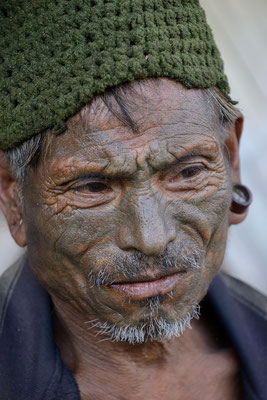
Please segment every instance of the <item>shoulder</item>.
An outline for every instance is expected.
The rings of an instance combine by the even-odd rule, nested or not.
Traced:
[[[25,255],[19,259],[2,274],[0,278],[0,336],[1,334],[2,328],[8,304],[12,296],[12,294],[24,265],[26,257]]]
[[[267,297],[252,287],[240,280],[231,276],[224,272],[220,272],[220,278],[221,278],[233,297],[240,303],[248,308],[253,312],[263,319],[267,320]]]

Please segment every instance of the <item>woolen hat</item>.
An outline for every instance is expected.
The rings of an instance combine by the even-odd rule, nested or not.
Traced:
[[[13,148],[32,136],[51,128],[55,133],[64,132],[67,119],[77,112],[95,96],[114,86],[127,82],[149,77],[167,77],[182,83],[188,88],[206,88],[216,86],[229,100],[229,87],[223,68],[223,63],[202,9],[198,0],[0,0],[0,148],[4,150]]]

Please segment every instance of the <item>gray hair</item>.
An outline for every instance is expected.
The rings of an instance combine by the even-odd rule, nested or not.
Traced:
[[[7,151],[5,153],[6,158],[9,163],[11,170],[21,187],[21,194],[23,194],[22,188],[29,171],[34,169],[37,165],[40,155],[43,153],[46,142],[46,138],[48,131],[38,134],[23,142],[22,144],[15,148]],[[219,120],[221,134],[223,139],[225,138],[229,128],[236,120],[241,115],[239,109],[229,102],[221,92],[216,88],[202,89],[206,101],[212,105],[212,110],[217,116]],[[136,130],[136,125],[125,107],[123,98],[120,86],[108,91],[103,95],[101,97],[111,112],[117,116],[122,122]],[[121,112],[118,113],[112,106],[110,100],[113,98],[119,106]],[[126,93],[129,84],[124,84],[124,93]]]
[[[169,340],[174,337],[180,337],[184,332],[186,328],[191,329],[191,321],[194,319],[199,319],[200,315],[200,306],[197,304],[191,306],[191,310],[185,315],[185,317],[178,320],[169,321],[161,317],[155,316],[149,318],[145,321],[141,321],[138,325],[131,325],[125,324],[121,326],[107,322],[108,321],[102,322],[98,319],[90,321],[85,321],[88,325],[88,330],[93,329],[95,333],[94,336],[104,336],[104,338],[99,341],[108,340],[115,342],[127,342],[130,344],[139,344],[154,340],[161,341]],[[147,299],[151,301],[153,299]]]

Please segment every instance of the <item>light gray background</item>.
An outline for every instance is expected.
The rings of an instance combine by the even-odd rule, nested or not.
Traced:
[[[267,294],[267,154],[267,23],[267,0],[200,0],[207,14],[208,20],[213,29],[214,35],[222,54],[225,64],[225,69],[229,79],[233,98],[239,101],[239,105],[245,116],[245,124],[241,146],[242,181],[253,191],[254,199],[249,214],[245,222],[238,226],[234,226],[230,230],[227,253],[225,259],[225,266],[232,274],[240,278]]]
[[[247,219],[243,224],[231,228],[229,233],[228,246],[224,266],[231,274],[238,277],[267,294],[267,206],[266,202],[267,194],[267,60],[267,0],[200,0],[206,11],[209,22],[213,29],[214,35],[225,61],[225,69],[228,76],[232,90],[232,97],[239,101],[239,106],[246,117],[244,134],[241,144],[241,154],[242,176],[243,183],[250,187],[255,198]],[[18,257],[23,250],[17,247],[9,235],[3,218],[0,214],[0,273]]]

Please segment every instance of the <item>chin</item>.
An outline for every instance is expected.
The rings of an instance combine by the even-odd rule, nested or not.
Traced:
[[[126,342],[130,344],[141,344],[150,341],[160,341],[169,340],[174,337],[180,337],[184,332],[186,328],[191,327],[191,323],[192,319],[199,319],[200,312],[200,308],[198,304],[191,305],[189,311],[181,318],[172,318],[168,316],[160,310],[160,299],[157,297],[146,299],[147,304],[145,308],[150,307],[149,311],[144,314],[142,319],[133,323],[126,323],[122,322],[118,323],[112,323],[108,321],[95,320],[91,322],[88,322],[89,328],[92,328],[97,336],[102,336],[104,340],[108,340],[116,342]]]

